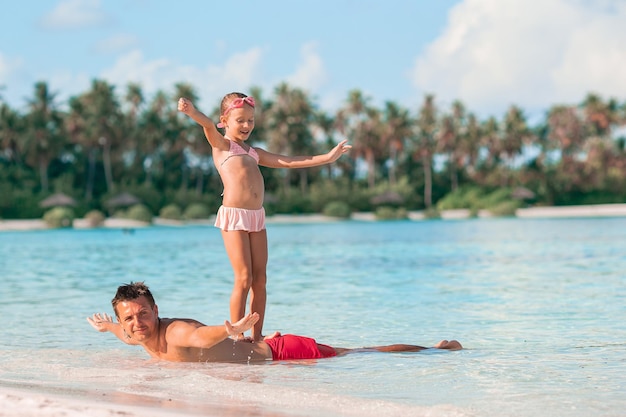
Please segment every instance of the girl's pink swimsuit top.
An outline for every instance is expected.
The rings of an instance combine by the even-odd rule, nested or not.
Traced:
[[[244,150],[243,147],[236,142],[228,139],[230,143],[229,146],[229,150],[228,154],[224,160],[220,164],[220,168],[230,157],[238,155],[247,155],[251,157],[255,160],[258,165],[259,161],[259,157],[257,152],[254,148],[250,146],[248,151]]]

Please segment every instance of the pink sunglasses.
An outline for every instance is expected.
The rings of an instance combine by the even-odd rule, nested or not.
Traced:
[[[238,108],[242,108],[245,104],[247,104],[254,108],[255,106],[255,100],[253,97],[247,96],[249,97],[242,98],[238,98],[234,99],[231,103],[225,110],[222,116],[226,116],[231,110]],[[221,122],[217,124],[218,129],[219,128],[223,128],[225,126]]]

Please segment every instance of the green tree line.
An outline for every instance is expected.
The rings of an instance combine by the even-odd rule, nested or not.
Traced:
[[[499,118],[494,116],[481,120],[459,100],[440,108],[433,94],[417,98],[412,109],[390,101],[377,108],[360,90],[349,91],[342,107],[332,114],[321,110],[307,92],[282,82],[269,96],[255,86],[248,93],[257,99],[256,124],[250,143],[270,151],[292,155],[322,153],[345,137],[354,146],[351,153],[330,166],[297,170],[261,169],[266,180],[268,213],[320,213],[330,204],[340,202],[353,211],[374,211],[382,207],[433,212],[443,208],[482,208],[490,199],[516,206],[523,204],[562,205],[626,202],[626,157],[624,133],[626,104],[590,93],[579,104],[551,106],[542,120],[530,126],[522,108],[513,105]],[[107,81],[95,79],[88,90],[60,104],[46,82],[36,83],[24,111],[17,111],[0,98],[0,218],[37,218],[44,213],[38,202],[53,193],[64,193],[78,200],[77,216],[96,209],[107,213],[106,200],[124,191],[135,195],[155,214],[172,203],[182,208],[198,202],[215,212],[221,201],[222,186],[201,128],[176,110],[177,97],[198,98],[193,85],[175,84],[172,95],[160,90],[148,101],[139,84],[129,84],[121,94]],[[220,96],[212,109],[202,109],[217,120]],[[526,189],[526,196],[515,198],[515,190]]]

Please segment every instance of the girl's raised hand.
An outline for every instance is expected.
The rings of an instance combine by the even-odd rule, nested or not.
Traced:
[[[194,106],[192,102],[189,99],[181,97],[178,102],[178,110],[186,114],[188,114],[192,111],[194,110]]]
[[[240,320],[236,322],[231,324],[229,321],[225,321],[225,325],[227,333],[231,336],[237,336],[250,329],[259,319],[259,315],[255,312],[247,315]]]
[[[337,145],[329,152],[330,160],[331,158],[330,162],[332,162],[336,161],[339,157],[345,153],[347,153],[352,147],[351,145],[347,144],[348,140],[343,140]]]

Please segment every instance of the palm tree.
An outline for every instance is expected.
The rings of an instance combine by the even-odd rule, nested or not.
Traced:
[[[516,106],[511,106],[506,114],[503,125],[502,139],[501,143],[502,147],[501,150],[505,160],[508,162],[508,172],[510,173],[514,168],[514,162],[516,158],[522,155],[523,149],[525,144],[530,144],[533,140],[531,131],[527,124],[526,119],[521,109]],[[508,185],[508,175],[506,172],[500,185]]]
[[[189,118],[179,113],[174,108],[174,112],[170,116],[170,121],[167,126],[173,140],[169,149],[169,159],[176,160],[180,166],[181,170],[180,187],[184,190],[188,188],[189,179],[191,174],[195,175],[196,182],[195,186],[196,194],[199,195],[204,191],[204,179],[207,172],[211,172],[211,148],[208,144],[206,139],[198,125]],[[195,104],[198,100],[198,95],[194,87],[186,83],[177,83],[175,87],[174,97],[177,99],[183,97],[190,99]]]
[[[324,138],[323,142],[326,149],[330,149],[336,145],[336,141],[335,137],[336,131],[336,122],[335,118],[322,111],[319,110],[314,113],[314,126],[318,129],[319,135]],[[336,161],[334,165],[339,167],[339,168],[344,174],[353,170],[353,166],[351,162],[351,158],[341,158]],[[326,165],[325,169],[327,172],[327,179],[332,179],[333,165]]]
[[[264,147],[268,142],[268,133],[267,120],[269,115],[269,111],[273,106],[273,102],[265,99],[264,95],[260,87],[250,87],[250,96],[255,97],[255,128],[253,134],[250,139],[251,144],[256,145],[254,146],[263,144]],[[219,107],[215,112],[219,116]]]
[[[27,123],[25,148],[27,151],[27,158],[34,165],[38,167],[41,188],[42,192],[47,193],[49,188],[48,181],[48,167],[51,161],[58,156],[63,146],[62,131],[62,117],[54,102],[55,94],[50,92],[47,83],[38,81],[35,85],[35,91],[34,98],[29,101],[29,111],[26,116]]]
[[[584,123],[579,116],[575,108],[568,106],[553,106],[548,113],[548,120],[547,143],[548,149],[555,149],[560,151],[562,159],[570,160],[582,150],[586,136]]]
[[[141,86],[136,83],[129,83],[126,87],[126,92],[123,98],[124,99],[125,111],[122,118],[124,137],[123,143],[120,144],[120,155],[124,163],[124,169],[119,180],[122,183],[131,183],[135,181],[144,170],[138,168],[138,155],[137,150],[139,139],[139,118],[145,103],[145,97]]]
[[[588,129],[589,136],[595,136],[606,137],[610,136],[612,126],[618,122],[618,103],[614,100],[610,100],[605,104],[598,95],[589,93],[582,103],[581,106],[584,112],[584,119]]]
[[[499,185],[498,176],[498,172],[501,163],[502,147],[500,136],[500,126],[496,118],[492,116],[483,122],[480,129],[481,135],[479,141],[479,152],[484,156],[480,159],[479,166],[479,174],[477,178],[482,185],[491,185],[489,186]]]
[[[450,177],[451,190],[457,190],[459,181],[458,176],[458,169],[462,164],[462,160],[463,156],[461,148],[461,143],[462,137],[465,133],[466,114],[465,107],[460,101],[455,101],[452,106],[452,110],[451,114],[444,115],[441,121],[441,128],[437,140],[437,145],[436,152],[445,154],[447,161],[447,166]]]
[[[467,115],[467,123],[460,136],[459,147],[459,154],[462,155],[462,164],[464,171],[470,178],[474,178],[476,171],[479,156],[480,142],[482,134],[481,130],[482,128],[480,123],[475,114],[471,113]]]
[[[373,189],[375,185],[376,175],[376,162],[383,159],[382,155],[386,147],[381,141],[383,125],[382,116],[379,110],[370,107],[368,103],[369,99],[364,97],[360,90],[353,90],[349,92],[346,106],[339,110],[336,116],[336,125],[339,132],[349,139],[352,144],[355,157],[364,159],[367,166],[367,170],[368,188]]]
[[[153,187],[155,179],[155,174],[163,174],[165,170],[163,164],[163,152],[167,149],[168,145],[165,140],[167,127],[166,122],[166,112],[168,105],[168,99],[163,91],[158,91],[153,98],[148,107],[140,116],[139,125],[139,141],[138,145],[139,159],[143,167],[145,174],[144,186]]]
[[[113,191],[114,185],[112,170],[112,152],[117,151],[122,140],[123,120],[118,101],[114,93],[114,86],[110,85],[105,81],[99,80],[92,80],[91,90],[72,100],[70,105],[72,109],[75,138],[79,140],[88,158],[88,175],[85,196],[87,200],[92,200],[95,184],[98,149],[102,149],[102,157],[107,191]],[[81,129],[79,133],[76,129]]]
[[[20,136],[23,136],[24,125],[23,120],[16,111],[10,108],[5,102],[0,104],[0,144],[4,157],[10,162],[12,162],[19,166],[22,165],[23,161],[22,150],[19,145],[19,140]]]
[[[389,175],[389,182],[393,187],[397,182],[397,172],[399,157],[405,148],[407,139],[411,136],[412,130],[412,122],[410,118],[408,109],[402,108],[395,103],[391,102],[385,102],[384,119],[382,130],[381,143],[388,145],[389,160],[390,164]]]
[[[605,192],[618,198],[624,198],[624,181],[626,170],[625,158],[619,154],[623,153],[623,141],[614,141],[612,134],[613,128],[622,123],[619,105],[613,98],[604,103],[598,95],[588,94],[582,104],[586,135],[585,143],[582,148],[586,157],[584,163],[586,172],[590,177],[585,185],[593,184],[596,190]]]
[[[136,121],[141,107],[144,104],[145,100],[142,88],[139,84],[135,83],[129,83],[127,86],[127,91],[125,96],[125,100],[130,106],[129,114],[128,114],[131,121]]]
[[[275,90],[276,98],[272,106],[267,112],[267,126],[268,130],[267,137],[269,150],[276,153],[295,155],[304,155],[313,154],[317,151],[311,130],[314,119],[314,109],[306,93],[299,89],[292,89],[285,83],[281,83]],[[309,169],[298,169],[301,193],[306,193],[308,186],[308,175]],[[290,174],[287,170],[285,177],[285,188],[290,182]]]
[[[546,127],[543,140],[542,158],[545,172],[544,182],[545,196],[548,203],[554,203],[557,196],[563,196],[577,184],[583,183],[581,164],[576,158],[581,154],[586,138],[585,125],[575,107],[559,105],[551,108],[548,113]],[[551,163],[552,159],[556,163]]]
[[[195,103],[199,99],[195,88],[191,84],[185,83],[176,83],[174,87],[175,88],[174,97],[175,101],[177,102],[179,98],[183,97],[188,99]]]
[[[80,174],[83,167],[87,167],[87,172],[89,173],[89,153],[84,152],[83,144],[87,143],[86,137],[86,107],[81,95],[77,97],[71,97],[69,100],[69,111],[64,120],[65,124],[65,130],[67,131],[69,138],[69,142],[74,145],[77,159],[80,159],[82,155],[87,157],[87,163],[83,164],[77,164],[77,169]],[[85,195],[88,195],[89,174],[88,174],[86,184],[80,184],[85,186]],[[85,175],[79,175],[78,178],[85,178]]]
[[[436,141],[436,135],[438,130],[437,119],[437,110],[435,106],[433,95],[426,95],[422,104],[418,112],[418,116],[416,122],[416,126],[414,150],[415,155],[422,163],[424,174],[424,203],[427,208],[431,208],[433,204],[432,195],[433,182],[432,161],[435,153]]]

